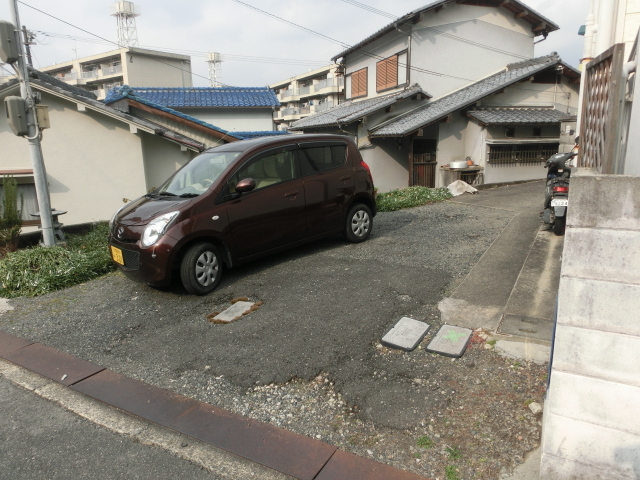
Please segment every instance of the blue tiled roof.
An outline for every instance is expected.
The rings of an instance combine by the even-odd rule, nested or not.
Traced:
[[[104,100],[105,105],[125,98],[129,98],[162,111],[166,112],[196,123],[206,127],[231,136],[236,138],[240,138],[232,133],[191,116],[156,103],[138,95],[137,91],[127,85],[123,85],[109,90]]]
[[[266,136],[286,134],[289,132],[271,131],[254,131],[232,132],[223,129],[191,116],[162,105],[151,101],[145,97],[139,96],[137,87],[135,90],[127,85],[123,85],[110,90],[107,94],[104,100],[105,105],[126,98],[128,98],[157,109],[177,116],[233,137],[241,140]]]
[[[270,107],[281,106],[274,91],[266,87],[230,87],[208,88],[152,88],[136,87],[135,91],[138,96],[160,105],[173,108],[180,107]]]

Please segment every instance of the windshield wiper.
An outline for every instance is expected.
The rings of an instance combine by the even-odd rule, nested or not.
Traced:
[[[184,198],[189,198],[198,197],[199,195],[200,194],[192,193],[185,193],[180,195],[179,196],[179,197]]]
[[[165,191],[163,192],[159,192],[155,195],[162,196],[177,196],[176,194],[171,192]]]

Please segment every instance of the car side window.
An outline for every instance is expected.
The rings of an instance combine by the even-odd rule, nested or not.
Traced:
[[[232,175],[228,182],[228,189],[229,193],[235,193],[235,187],[239,181],[249,177],[254,180],[256,184],[255,191],[273,185],[289,181],[299,177],[296,159],[296,151],[290,147],[286,147],[262,154],[249,160]]]
[[[341,166],[345,163],[346,157],[346,145],[318,145],[306,146],[302,145],[300,151],[301,167],[302,175],[307,176]]]

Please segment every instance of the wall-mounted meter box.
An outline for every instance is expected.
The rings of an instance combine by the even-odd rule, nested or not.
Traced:
[[[19,47],[16,38],[15,26],[11,23],[7,21],[0,21],[0,60],[5,63],[11,64],[19,60]]]
[[[50,128],[50,124],[48,110],[48,105],[41,105],[39,104],[35,106],[36,109],[37,121],[39,129],[43,129]]]
[[[15,135],[20,136],[28,135],[28,129],[26,111],[26,104],[23,98],[16,96],[9,96],[4,99],[8,124]]]

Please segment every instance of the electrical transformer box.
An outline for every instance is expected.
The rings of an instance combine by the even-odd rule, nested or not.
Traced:
[[[9,96],[4,99],[8,124],[15,135],[20,136],[28,135],[28,128],[26,110],[26,103],[23,98],[16,96]]]

